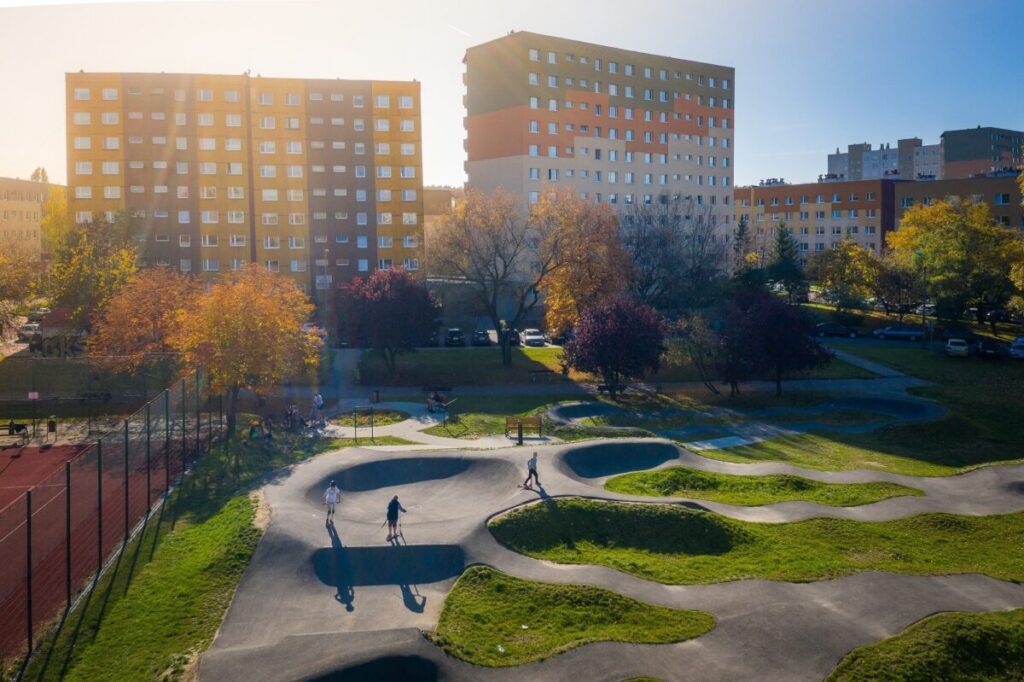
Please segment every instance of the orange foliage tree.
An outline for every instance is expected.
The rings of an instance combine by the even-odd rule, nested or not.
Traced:
[[[569,187],[557,191],[544,193],[532,209],[531,222],[535,225],[546,225],[545,232],[559,233],[557,261],[559,266],[540,282],[539,288],[545,295],[545,320],[549,332],[558,335],[576,326],[585,310],[622,291],[625,287],[629,270],[629,257],[620,240],[618,220],[609,205],[588,203]]]
[[[182,355],[185,365],[191,368],[201,367],[208,372],[211,393],[227,393],[227,435],[232,436],[236,428],[239,395],[242,389],[259,393],[286,380],[310,374],[317,366],[322,341],[315,333],[303,331],[303,326],[314,309],[306,294],[287,278],[254,265],[226,275],[196,299],[195,304],[179,312],[177,318],[179,327],[169,341]]]
[[[88,343],[88,351],[103,366],[113,371],[132,373],[166,360],[168,354],[177,352],[170,344],[170,338],[176,327],[179,312],[195,302],[202,289],[200,283],[193,277],[168,269],[159,268],[140,271],[112,296],[95,319]],[[164,362],[165,367],[177,364]]]

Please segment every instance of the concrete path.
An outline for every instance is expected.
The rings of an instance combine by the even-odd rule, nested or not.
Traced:
[[[895,634],[921,618],[941,610],[1001,610],[1024,605],[1024,587],[977,575],[930,577],[864,573],[840,579],[801,584],[756,580],[697,586],[666,586],[598,566],[564,566],[531,559],[500,546],[485,526],[489,516],[538,498],[535,493],[518,489],[532,447],[479,452],[443,451],[390,454],[354,448],[326,454],[290,469],[264,489],[272,518],[211,649],[201,657],[201,680],[294,680],[329,675],[334,679],[555,680],[619,680],[646,674],[669,680],[820,680],[850,649]],[[651,603],[709,611],[719,620],[716,628],[702,637],[675,645],[644,646],[609,643],[587,645],[537,664],[504,669],[478,668],[447,657],[417,633],[434,628],[446,595],[465,566],[482,562],[521,578],[601,586]],[[804,503],[741,507],[696,501],[694,505],[736,518],[772,522],[819,516],[880,520],[940,509],[968,514],[991,514],[1024,509],[1024,466],[996,466],[945,479],[914,478],[877,472],[812,472],[781,464],[741,465],[709,460],[660,440],[624,440],[538,447],[546,494],[599,496],[610,499],[636,499],[603,491],[603,481],[614,473],[680,464],[727,473],[794,472],[823,481],[888,480],[925,490],[925,497],[898,498],[856,508],[834,508]],[[387,545],[382,526],[385,504],[396,494],[409,512],[402,517],[405,546]],[[332,477],[344,490],[334,529],[325,525],[320,495]]]

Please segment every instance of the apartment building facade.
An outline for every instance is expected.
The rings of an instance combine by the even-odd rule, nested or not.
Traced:
[[[659,196],[689,197],[725,229],[731,221],[735,91],[734,68],[648,54],[526,32],[513,32],[506,36],[468,49],[464,61],[467,188],[491,191],[500,187],[523,198],[525,204],[535,202],[545,187],[569,185],[587,200],[609,204],[621,212],[634,203],[657,201]]]
[[[0,178],[0,249],[7,251],[17,251],[34,260],[42,257],[43,247],[41,224],[43,217],[43,208],[53,184],[10,178]]]
[[[260,78],[244,75],[81,73],[66,74],[68,182],[69,210],[80,223],[128,210],[137,226],[144,263],[212,276],[252,262],[289,275],[306,291],[329,290],[374,270],[403,266],[415,272],[420,269],[423,217],[419,82]]]
[[[887,143],[880,144],[876,150],[870,143],[860,143],[848,145],[846,151],[841,153],[838,147],[835,153],[827,155],[827,175],[828,179],[845,180],[894,179],[911,180],[919,178],[941,178],[943,174],[941,144],[923,145],[921,138],[899,139],[895,148]]]
[[[943,132],[941,136],[944,170],[943,175],[938,179],[951,179],[966,178],[1020,167],[1024,162],[1024,132],[1000,128],[979,126],[972,129],[963,129]]]
[[[940,201],[955,199],[967,200],[977,204],[986,203],[994,220],[1002,225],[1024,231],[1024,209],[1017,171],[1004,171],[981,176],[909,183],[900,183],[896,186],[895,201],[895,227],[899,226],[905,212],[914,205],[930,205]]]
[[[783,223],[792,231],[803,257],[827,250],[845,238],[851,239],[868,251],[877,254],[884,246],[886,233],[894,228],[895,188],[906,183],[883,179],[852,181],[837,181],[797,184],[769,181],[756,186],[738,187],[734,190],[735,221],[746,219],[755,251],[767,262],[778,226]]]

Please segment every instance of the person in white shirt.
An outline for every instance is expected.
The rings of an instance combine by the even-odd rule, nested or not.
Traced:
[[[337,486],[335,481],[332,480],[329,487],[326,490],[324,494],[324,500],[327,507],[327,523],[333,523],[333,518],[335,511],[335,506],[340,500],[340,490]]]
[[[536,481],[538,488],[541,487],[537,470],[537,465],[538,455],[536,451],[534,451],[531,458],[527,461],[528,475],[522,486],[524,488],[532,489],[532,481]]]

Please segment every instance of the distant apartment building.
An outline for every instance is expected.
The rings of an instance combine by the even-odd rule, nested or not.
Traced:
[[[835,154],[828,154],[826,178],[844,180],[895,179],[911,180],[926,177],[942,178],[942,165],[941,144],[923,145],[920,138],[899,139],[895,148],[888,143],[882,144],[875,150],[870,143],[849,144],[846,152],[840,152],[837,147]]]
[[[747,219],[754,248],[764,260],[768,260],[777,227],[783,223],[793,232],[802,256],[827,250],[845,238],[851,239],[870,252],[877,254],[884,245],[886,233],[894,228],[895,187],[905,184],[891,180],[876,179],[872,180],[822,182],[799,184],[788,184],[779,180],[764,181],[760,185],[734,188],[735,220]]]
[[[734,68],[649,54],[526,32],[513,32],[506,36],[468,49],[465,56],[467,188],[491,191],[500,187],[533,203],[547,186],[570,186],[588,201],[610,204],[620,211],[635,203],[651,203],[663,196],[689,198],[707,211],[720,226],[731,221],[735,91]]]
[[[1024,132],[998,128],[980,126],[972,129],[955,130],[942,133],[939,144],[924,145],[920,138],[899,139],[895,148],[886,142],[875,149],[868,143],[851,144],[844,153],[837,148],[835,153],[828,155],[826,178],[844,180],[878,179],[883,178],[905,180],[929,180],[970,177],[1018,167],[1024,162]]]
[[[375,270],[403,266],[413,271],[420,269],[423,223],[420,87],[418,82],[288,79],[225,75],[78,72],[66,74],[69,209],[79,222],[127,209],[137,222],[144,263],[212,276],[252,262],[289,275],[306,290],[327,290]]]
[[[942,140],[944,171],[940,179],[963,178],[1017,168],[1024,164],[1024,132],[998,128],[978,126],[972,129],[955,130],[943,132],[941,136]]]
[[[967,200],[977,204],[986,203],[994,220],[1003,225],[1024,231],[1024,210],[1017,171],[1004,171],[981,176],[897,184],[895,193],[896,227],[898,227],[906,210],[916,205],[928,205],[952,199]]]
[[[441,223],[452,212],[455,202],[462,193],[461,189],[450,187],[425,187],[423,191],[424,217],[424,227],[423,232],[424,240],[424,261],[428,268],[433,262],[431,258],[431,251],[438,238],[438,234]]]
[[[52,186],[47,183],[8,178],[0,178],[0,249],[6,251],[21,250],[27,257],[36,258],[42,256],[42,238],[41,223],[43,216],[43,208]]]

